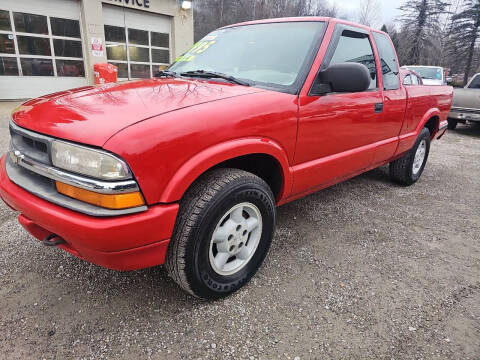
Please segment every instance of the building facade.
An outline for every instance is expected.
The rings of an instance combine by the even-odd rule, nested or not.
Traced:
[[[0,99],[24,99],[71,88],[89,85],[94,83],[93,67],[95,63],[103,63],[108,62],[117,66],[119,81],[124,80],[150,77],[173,61],[178,56],[190,48],[193,43],[193,15],[191,9],[187,10],[182,9],[178,0],[0,0]]]

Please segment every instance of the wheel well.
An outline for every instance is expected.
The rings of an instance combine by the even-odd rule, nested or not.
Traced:
[[[439,122],[439,118],[437,116],[433,116],[435,117],[430,118],[425,125],[425,126],[430,132],[432,139],[438,129]]]
[[[276,198],[278,198],[283,184],[283,174],[281,166],[277,160],[273,156],[265,154],[250,154],[230,159],[216,165],[207,171],[216,168],[235,168],[247,171],[256,175],[264,180],[268,184]]]

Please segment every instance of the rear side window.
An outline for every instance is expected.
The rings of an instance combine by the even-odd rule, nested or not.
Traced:
[[[374,54],[373,53],[372,47],[367,34],[358,33],[348,30],[344,30],[340,38],[330,63],[330,65],[339,63],[350,62],[354,62],[363,64],[369,69],[371,76],[371,83],[369,89],[375,89],[377,86],[377,74]]]
[[[380,33],[373,32],[373,35],[377,48],[380,57],[381,67],[382,67],[383,85],[385,90],[394,90],[399,88],[398,65],[396,59],[395,51],[388,37]]]
[[[410,75],[406,75],[403,81],[403,85],[412,85],[412,79]]]
[[[419,85],[419,82],[417,76],[416,76],[412,74],[411,76],[412,78],[412,84],[415,85]]]

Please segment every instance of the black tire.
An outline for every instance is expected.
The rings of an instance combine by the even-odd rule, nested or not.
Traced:
[[[420,177],[425,167],[428,158],[430,147],[430,133],[427,128],[423,128],[415,142],[413,147],[404,155],[400,158],[390,163],[389,168],[390,177],[396,182],[405,185],[411,185],[415,183]],[[418,172],[414,174],[413,168],[414,164],[414,160],[416,152],[422,140],[426,140],[426,151],[423,162]]]
[[[453,130],[457,127],[458,121],[453,119],[448,119],[448,128],[449,130]]]
[[[168,248],[165,265],[169,274],[183,290],[197,297],[205,299],[217,299],[228,295],[245,285],[261,266],[269,249],[275,228],[276,214],[275,199],[270,188],[262,179],[251,173],[237,169],[221,168],[206,173],[191,186],[181,201],[179,213],[172,238]],[[230,275],[220,275],[211,266],[209,256],[211,238],[217,225],[224,215],[234,206],[244,202],[248,202],[255,205],[260,212],[262,219],[262,228],[259,242],[257,247],[249,261],[235,273]]]

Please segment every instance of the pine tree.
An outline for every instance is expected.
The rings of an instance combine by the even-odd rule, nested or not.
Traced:
[[[399,46],[399,42],[398,33],[394,27],[390,27],[385,24],[381,27],[381,30],[389,35],[395,48],[398,52]]]
[[[457,50],[464,54],[465,54],[464,81],[465,86],[472,71],[472,65],[475,51],[475,47],[480,37],[480,0],[466,0],[465,3],[464,10],[452,17],[453,23],[452,29],[454,45]]]
[[[443,0],[408,0],[399,9],[404,13],[400,18],[403,24],[401,32],[409,36],[407,43],[408,47],[407,56],[411,64],[422,64],[428,57],[428,52],[432,45],[432,38],[439,32],[438,25],[438,16],[444,13],[446,8],[449,4]]]

